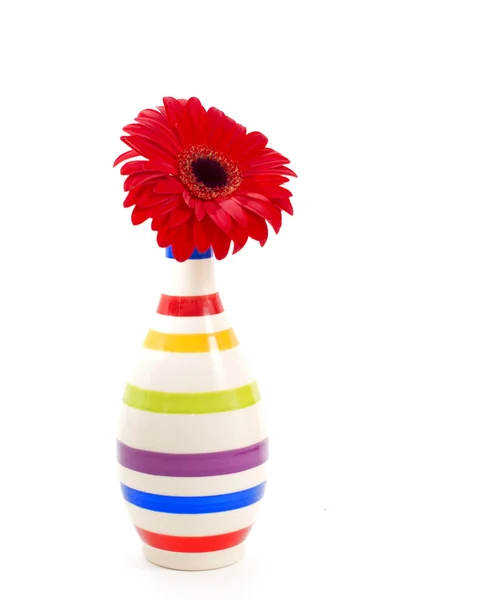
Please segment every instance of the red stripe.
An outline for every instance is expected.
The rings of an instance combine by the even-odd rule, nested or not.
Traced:
[[[177,552],[190,553],[209,552],[227,549],[242,543],[246,538],[252,526],[247,527],[247,528],[234,532],[214,536],[192,537],[188,537],[172,536],[154,533],[135,527],[138,533],[143,542],[152,547],[162,550]]]
[[[161,295],[160,301],[157,310],[157,314],[179,317],[187,317],[211,315],[222,313],[224,309],[218,293],[198,296],[175,296]]]

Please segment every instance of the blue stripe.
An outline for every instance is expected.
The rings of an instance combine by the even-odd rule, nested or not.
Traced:
[[[211,247],[208,250],[203,253],[198,252],[195,248],[192,254],[189,258],[189,260],[194,260],[211,258],[213,256]],[[166,257],[169,258],[174,258],[173,252],[171,246],[170,246],[166,248]]]
[[[239,509],[253,504],[257,502],[263,497],[265,489],[265,482],[253,487],[239,492],[210,496],[199,496],[195,497],[183,496],[169,496],[153,494],[139,491],[121,484],[122,492],[126,501],[141,508],[153,511],[177,514],[202,514],[222,512]]]

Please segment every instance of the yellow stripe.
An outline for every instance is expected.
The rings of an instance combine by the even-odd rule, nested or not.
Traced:
[[[148,349],[170,352],[192,353],[207,352],[218,350],[228,350],[238,345],[238,341],[235,334],[231,328],[226,330],[213,333],[191,334],[170,334],[149,330],[145,340],[143,346]]]

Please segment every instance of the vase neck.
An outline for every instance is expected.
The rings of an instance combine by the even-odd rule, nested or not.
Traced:
[[[189,259],[184,262],[179,262],[173,258],[173,254],[171,248],[166,248],[165,271],[164,289],[162,291],[165,295],[176,296],[202,296],[211,294],[215,294],[217,290],[215,278],[215,260],[211,250],[204,253],[199,253],[196,249]]]

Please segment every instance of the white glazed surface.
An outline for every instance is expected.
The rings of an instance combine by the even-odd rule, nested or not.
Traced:
[[[119,440],[128,446],[149,451],[165,453],[210,453],[246,447],[262,441],[266,436],[261,402],[242,409],[220,413],[191,415],[183,414],[161,414],[143,411],[124,405],[121,410],[121,418],[119,428]]]
[[[141,388],[157,391],[176,392],[202,392],[232,389],[246,385],[254,381],[251,373],[239,346],[227,350],[212,352],[192,353],[164,352],[141,348],[136,360],[136,364],[128,380],[132,384]]]
[[[254,487],[260,484],[266,480],[266,464],[242,472],[216,476],[202,477],[173,477],[150,475],[132,470],[119,465],[119,478],[120,482],[131,488],[152,494],[183,496],[207,496],[231,493]]]
[[[214,315],[208,315],[200,317],[194,317],[176,318],[171,316],[156,314],[152,317],[151,328],[155,331],[166,333],[181,333],[185,334],[200,333],[212,333],[222,331],[230,328],[230,326],[227,314],[225,312]]]
[[[126,502],[127,508],[134,525],[148,531],[175,536],[213,536],[241,530],[251,525],[254,521],[260,502],[239,509],[223,512],[200,514],[176,514],[151,511]]]
[[[195,296],[212,294],[217,292],[214,267],[214,259],[190,260],[180,263],[172,259],[165,260],[164,275],[165,286],[162,291],[165,295],[182,296]]]
[[[237,562],[243,558],[244,554],[244,544],[240,544],[228,549],[215,552],[199,553],[184,553],[170,552],[153,548],[145,544],[143,546],[143,552],[148,561],[157,565],[172,569],[193,571],[217,569],[230,565]]]

